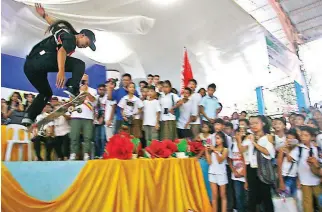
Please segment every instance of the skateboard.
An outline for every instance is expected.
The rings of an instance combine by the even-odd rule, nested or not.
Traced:
[[[39,129],[37,130],[41,130],[45,125],[68,112],[72,113],[72,112],[76,111],[81,114],[82,110],[81,108],[75,108],[80,105],[84,102],[86,98],[88,93],[87,92],[83,92],[79,94],[79,95],[60,106],[52,112],[49,115],[42,119],[37,122],[30,127],[31,128],[36,126]]]

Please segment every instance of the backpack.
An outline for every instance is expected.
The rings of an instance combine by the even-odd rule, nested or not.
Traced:
[[[262,154],[261,152],[257,152],[257,158],[258,164],[257,175],[261,182],[266,183],[264,184],[273,185],[275,188],[276,179],[275,172],[274,170],[272,161],[270,159],[266,159]]]

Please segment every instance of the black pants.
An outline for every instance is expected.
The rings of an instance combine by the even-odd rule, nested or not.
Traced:
[[[38,159],[38,160],[42,161],[43,159],[40,154],[41,148],[41,143],[42,141],[45,145],[46,149],[46,160],[49,161],[51,160],[51,153],[54,148],[58,157],[58,158],[62,158],[62,156],[61,145],[55,142],[55,138],[51,137],[35,136],[32,140],[34,143],[34,147],[36,155]]]
[[[226,186],[227,203],[227,210],[229,211],[233,211],[234,208],[236,208],[235,205],[236,201],[235,199],[235,195],[233,181],[231,178],[232,173],[229,165],[226,165],[227,174],[228,180],[228,184]]]
[[[274,208],[272,200],[271,191],[271,185],[269,185],[264,183],[258,178],[257,173],[257,168],[251,168],[248,164],[247,169],[247,179],[248,183],[249,193],[248,212],[256,212],[257,205],[259,205],[263,203],[264,212],[274,212]]]
[[[25,74],[32,85],[37,89],[39,93],[30,106],[26,112],[31,120],[35,120],[35,119],[41,112],[53,94],[47,78],[47,72],[58,72],[57,54],[53,53],[47,53],[43,55],[36,54],[36,55],[32,57],[27,57],[24,67]],[[82,60],[75,58],[71,57],[67,57],[65,64],[65,72],[72,72],[72,77],[70,81],[71,85],[75,88],[78,88],[82,77],[85,71],[85,64]]]
[[[57,153],[58,158],[63,159],[63,157],[69,157],[70,153],[70,141],[69,134],[67,134],[63,136],[56,136],[55,138],[55,142],[58,147],[56,147],[60,149],[60,151],[61,152]]]
[[[193,135],[192,134],[190,129],[181,129],[177,128],[178,138],[181,139],[185,138],[189,138]]]

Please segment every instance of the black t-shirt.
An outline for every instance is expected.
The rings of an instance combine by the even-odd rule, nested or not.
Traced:
[[[67,30],[63,28],[57,28],[52,31],[52,35],[43,40],[34,46],[29,55],[32,56],[37,54],[43,51],[45,51],[45,53],[57,53],[57,51],[63,46],[66,51],[68,56],[72,54],[75,50],[76,46],[76,37]]]

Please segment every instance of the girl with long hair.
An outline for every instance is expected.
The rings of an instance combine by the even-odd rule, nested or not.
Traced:
[[[264,210],[266,212],[273,212],[274,210],[271,193],[271,187],[275,180],[273,179],[275,175],[271,161],[275,156],[275,149],[273,144],[269,141],[268,136],[270,133],[270,128],[269,123],[266,117],[258,115],[250,117],[250,126],[251,130],[254,134],[248,136],[248,142],[243,142],[243,145],[247,145],[248,157],[249,165],[247,165],[246,178],[248,185],[249,193],[248,210],[251,212],[256,212],[259,205],[263,204]]]
[[[226,185],[228,182],[227,174],[226,165],[228,154],[228,149],[224,147],[224,143],[226,143],[226,135],[222,132],[217,132],[215,136],[216,140],[216,146],[207,145],[207,149],[205,152],[207,161],[209,165],[208,177],[210,182],[212,194],[212,204],[213,212],[217,212],[218,204],[218,197],[221,202],[221,212],[227,212],[227,204]],[[218,195],[218,187],[220,193]]]

